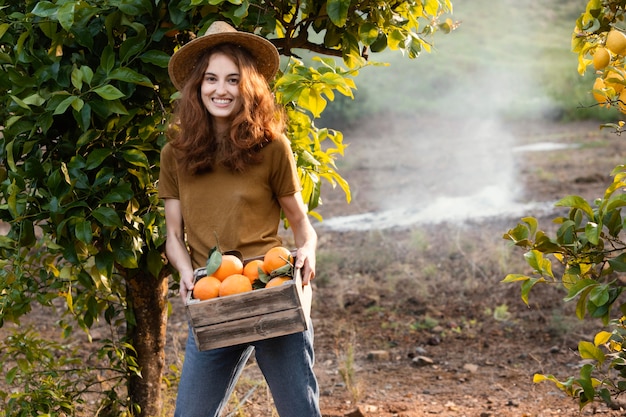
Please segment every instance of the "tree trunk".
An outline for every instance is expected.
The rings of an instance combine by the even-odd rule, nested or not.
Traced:
[[[145,270],[127,280],[128,295],[127,299],[133,311],[136,323],[134,327],[129,325],[129,334],[132,344],[136,350],[138,363],[142,376],[130,375],[128,390],[131,404],[140,406],[141,410],[140,417],[161,417],[163,405],[161,385],[162,377],[165,364],[165,350],[167,315],[167,295],[168,287],[167,276],[157,279]]]

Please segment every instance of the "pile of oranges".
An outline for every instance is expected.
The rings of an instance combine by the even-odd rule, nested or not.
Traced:
[[[258,288],[271,288],[282,284],[292,279],[293,273],[293,257],[290,251],[284,247],[278,246],[267,251],[262,259],[254,259],[244,264],[240,258],[232,254],[223,254],[215,250],[210,254],[206,270],[207,276],[200,278],[195,284],[193,290],[193,298],[203,300],[248,292]]]

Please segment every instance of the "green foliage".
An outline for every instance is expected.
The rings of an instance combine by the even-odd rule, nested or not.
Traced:
[[[597,400],[600,400],[611,406],[614,399],[626,390],[626,354],[623,350],[623,346],[626,341],[626,327],[622,319],[612,321],[613,332],[601,331],[595,335],[593,342],[580,341],[578,347],[579,356],[589,362],[581,367],[578,378],[571,377],[564,381],[561,381],[552,375],[535,374],[533,379],[535,383],[549,381],[553,383],[561,390],[568,395],[578,399],[581,408]]]
[[[0,83],[3,128],[0,148],[3,165],[0,218],[11,226],[9,232],[3,239],[2,258],[13,260],[0,273],[4,297],[0,320],[16,320],[29,310],[33,300],[48,306],[56,297],[64,301],[71,320],[63,319],[59,321],[65,335],[70,335],[76,324],[87,333],[96,321],[103,320],[112,326],[133,325],[133,312],[126,303],[126,274],[143,267],[158,277],[165,266],[160,253],[164,241],[163,222],[155,187],[158,170],[159,149],[163,146],[166,117],[163,104],[172,87],[156,88],[167,79],[165,72],[168,55],[157,47],[154,39],[162,36],[152,21],[158,13],[149,2],[138,2],[143,8],[131,8],[109,3],[93,4],[82,2],[25,2],[5,5],[0,12],[3,24],[0,58],[5,75]],[[100,343],[100,356],[110,356],[112,368],[125,369],[127,374],[134,372],[125,355],[118,355],[117,344],[126,342],[123,338],[112,343]]]
[[[318,118],[326,108],[327,100],[335,100],[334,90],[348,97],[353,97],[354,82],[350,77],[357,70],[347,71],[337,66],[334,60],[327,58],[316,58],[321,64],[320,68],[306,67],[299,60],[291,59],[288,71],[276,81],[275,88],[277,100],[285,106],[289,120],[288,132],[300,171],[300,181],[310,210],[315,210],[320,201],[321,185],[320,179],[324,179],[334,187],[339,184],[350,202],[350,191],[347,182],[338,174],[334,161],[337,156],[343,156],[345,147],[342,133],[328,128],[317,129],[310,115]],[[319,218],[316,213],[312,211],[311,214]]]
[[[7,320],[17,323],[35,301],[49,307],[55,299],[66,306],[60,324],[66,337],[78,326],[88,334],[94,324],[103,321],[116,328],[125,324],[130,336],[99,345],[98,354],[109,359],[111,368],[125,371],[126,378],[137,371],[136,359],[150,364],[150,358],[134,358],[131,344],[143,341],[130,339],[137,321],[126,291],[131,287],[147,294],[160,290],[158,283],[170,273],[162,253],[165,237],[163,209],[157,195],[160,150],[165,142],[171,102],[176,92],[168,78],[167,63],[174,50],[208,27],[215,19],[227,19],[240,29],[270,37],[283,55],[292,57],[275,85],[277,96],[287,108],[290,119],[289,134],[300,172],[304,198],[312,211],[320,204],[322,180],[342,188],[350,200],[349,186],[336,169],[334,159],[344,153],[342,133],[316,127],[312,119],[319,117],[336,93],[352,98],[358,69],[367,65],[366,54],[387,49],[402,51],[412,58],[431,47],[425,38],[438,30],[450,31],[451,22],[438,23],[440,13],[451,10],[450,0],[402,1],[386,2],[383,8],[378,1],[291,2],[196,0],[88,0],[14,1],[0,0],[0,137],[0,220],[11,226],[7,235],[0,237],[0,294],[0,326]],[[316,66],[306,67],[294,56],[299,49],[341,58],[347,70],[328,59],[316,59]],[[101,403],[111,402],[112,394],[106,394]],[[157,389],[160,384],[144,381]]]
[[[99,415],[104,416],[131,415],[129,409],[124,406],[125,400],[117,398],[116,387],[124,384],[126,367],[120,368],[119,364],[129,360],[128,366],[137,371],[136,365],[131,357],[125,353],[133,348],[125,344],[117,346],[110,351],[120,356],[121,362],[110,357],[95,357],[87,359],[87,363],[97,363],[98,368],[102,373],[100,378],[87,367],[76,348],[71,349],[57,342],[42,339],[31,328],[13,334],[0,342],[0,369],[8,386],[21,386],[24,390],[0,390],[0,397],[5,405],[0,412],[0,416],[12,417],[25,416],[33,416],[74,415],[85,403],[83,396],[91,392],[101,391],[107,399],[102,402]]]
[[[619,276],[626,271],[626,242],[624,238],[624,226],[626,219],[621,210],[626,206],[626,165],[615,167],[613,174],[614,180],[603,196],[591,203],[578,196],[568,196],[557,202],[556,206],[567,208],[569,214],[553,220],[559,226],[552,236],[540,230],[536,218],[529,217],[505,234],[504,238],[525,249],[525,258],[533,274],[508,274],[502,282],[518,282],[521,286],[522,299],[528,304],[530,291],[539,283],[558,283],[568,292],[563,301],[576,303],[576,316],[581,320],[587,317],[601,320],[602,324],[611,328],[611,333],[603,330],[596,334],[594,343],[580,341],[578,349],[581,357],[590,361],[581,369],[579,378],[560,383],[553,376],[535,375],[535,382],[547,380],[554,382],[559,389],[578,399],[581,407],[593,401],[597,398],[610,404],[613,398],[626,390],[626,354],[622,349],[626,335],[626,304],[618,299],[626,287]],[[560,273],[554,273],[553,262],[558,264]],[[596,377],[599,372],[604,378]]]

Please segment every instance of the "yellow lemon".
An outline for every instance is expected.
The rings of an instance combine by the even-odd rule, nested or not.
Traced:
[[[619,95],[625,87],[624,82],[625,79],[623,73],[613,70],[609,70],[606,74],[604,78],[605,87],[613,89],[615,91],[615,95]]]
[[[603,107],[610,107],[610,103],[608,103],[608,100],[604,92],[604,90],[606,87],[603,79],[598,77],[595,81],[593,85],[593,89],[592,94],[595,100]]]
[[[596,70],[601,70],[607,67],[611,60],[611,55],[608,49],[603,47],[598,47],[595,52],[593,56],[593,65]]]
[[[618,30],[612,29],[607,36],[606,46],[610,51],[617,55],[622,55],[626,50],[626,35]]]

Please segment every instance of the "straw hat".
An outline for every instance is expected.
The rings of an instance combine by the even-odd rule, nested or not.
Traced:
[[[258,71],[269,81],[275,76],[279,65],[279,55],[275,46],[268,40],[260,36],[250,33],[238,31],[226,22],[222,21],[216,21],[210,25],[205,34],[194,39],[183,46],[174,53],[169,62],[168,69],[171,80],[177,89],[181,90],[187,81],[188,76],[194,68],[201,53],[219,44],[226,43],[234,44],[244,48],[256,59]]]

